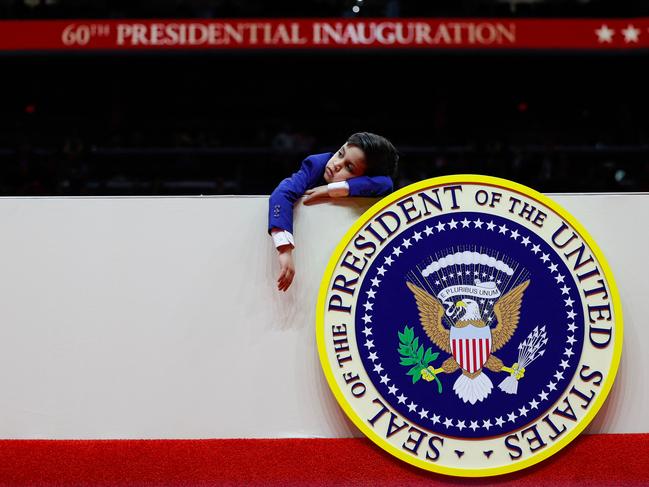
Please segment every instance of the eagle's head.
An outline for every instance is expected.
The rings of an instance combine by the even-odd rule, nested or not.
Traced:
[[[455,302],[455,307],[459,310],[460,308],[464,309],[464,314],[459,317],[460,321],[482,321],[481,318],[478,303],[471,299],[466,299]]]

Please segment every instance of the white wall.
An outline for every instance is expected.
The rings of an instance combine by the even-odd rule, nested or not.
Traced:
[[[330,253],[347,228],[374,200],[357,199],[296,210],[296,280],[286,295],[275,290],[277,270],[275,251],[265,232],[267,197],[168,197],[162,198],[0,198],[0,438],[141,438],[340,437],[360,435],[337,406],[321,372],[314,337],[314,310],[318,286]],[[555,199],[583,223],[608,257],[621,293],[625,319],[625,347],[618,378],[607,403],[590,427],[589,432],[648,432],[649,358],[645,348],[649,342],[648,258],[649,240],[649,195],[554,195]]]

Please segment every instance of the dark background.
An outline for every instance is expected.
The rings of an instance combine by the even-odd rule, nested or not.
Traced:
[[[402,155],[397,186],[428,177],[465,172],[504,176],[543,191],[649,191],[649,78],[646,51],[629,53],[491,52],[353,51],[341,52],[303,51],[101,54],[8,53],[0,57],[0,195],[267,194],[310,153],[334,150],[356,131],[376,131],[392,140]],[[610,17],[649,16],[649,8],[640,2],[537,1],[528,3],[494,1],[426,2],[369,1],[261,2],[196,1],[132,2],[75,2],[29,0],[1,2],[3,18],[321,17],[392,16]]]

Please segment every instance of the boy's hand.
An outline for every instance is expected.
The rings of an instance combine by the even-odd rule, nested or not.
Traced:
[[[306,195],[303,201],[303,205],[308,205],[316,203],[320,200],[320,201],[326,198],[329,198],[328,185],[323,185],[321,186],[315,187],[306,191]]]
[[[293,246],[289,245],[284,245],[278,248],[279,253],[280,273],[278,280],[278,290],[282,291],[286,291],[292,283],[295,273],[292,255]]]

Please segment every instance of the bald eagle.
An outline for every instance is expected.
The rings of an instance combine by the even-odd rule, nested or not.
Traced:
[[[447,329],[443,323],[445,309],[441,302],[424,290],[409,282],[405,283],[413,294],[419,311],[420,322],[428,337],[442,350],[451,354],[437,370],[432,367],[422,370],[422,377],[426,380],[433,380],[435,374],[446,373],[450,374],[461,368],[462,372],[452,387],[459,398],[472,404],[485,399],[491,392],[493,385],[488,376],[482,372],[484,367],[494,372],[502,372],[516,373],[519,378],[524,374],[524,369],[518,370],[507,366],[492,353],[502,348],[510,339],[518,326],[523,293],[531,281],[527,280],[504,295],[495,303],[493,309],[498,323],[492,330],[481,317],[478,303],[471,299],[460,300],[454,303],[454,312],[459,313],[458,320]]]

